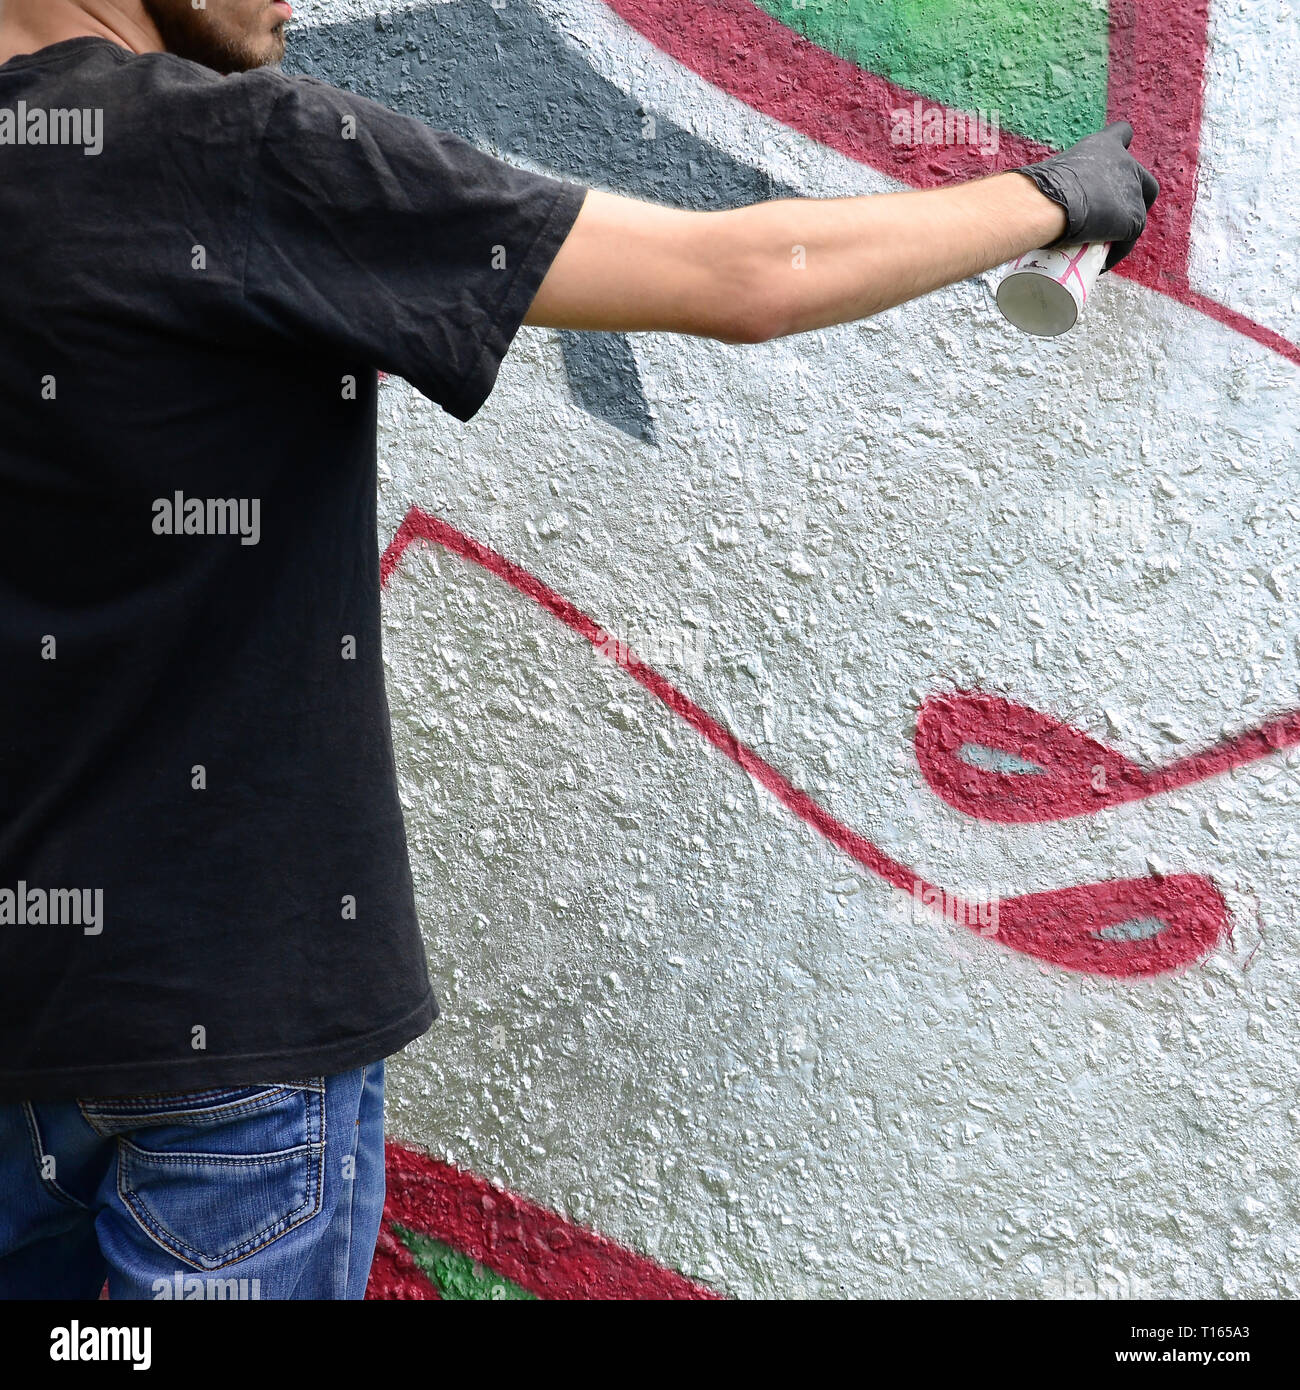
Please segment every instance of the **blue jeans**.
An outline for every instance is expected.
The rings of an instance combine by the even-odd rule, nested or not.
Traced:
[[[0,1103],[0,1299],[96,1299],[107,1279],[111,1299],[359,1299],[364,1296],[384,1203],[383,1060],[355,1071],[282,1083],[53,1102]]]

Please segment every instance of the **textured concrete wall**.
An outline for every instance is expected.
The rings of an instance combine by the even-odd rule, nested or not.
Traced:
[[[1297,954],[1300,620],[1297,616],[1297,132],[1293,90],[1300,52],[1295,12],[1268,3],[1077,3],[1054,29],[1048,4],[944,5],[964,44],[962,65],[946,62],[933,6],[909,0],[883,31],[866,5],[484,0],[402,7],[320,0],[300,5],[292,64],[410,111],[522,163],[635,195],[706,208],[784,194],[859,194],[980,170],[978,153],[891,148],[887,107],[899,92],[1001,111],[1007,152],[1058,144],[1123,98],[1171,190],[1162,223],[1128,277],[1105,277],[1078,330],[1048,344],[1020,336],[998,317],[986,276],[866,323],[742,350],[655,334],[595,339],[524,330],[481,416],[463,427],[394,379],[382,391],[383,542],[418,508],[426,538],[393,550],[385,624],[396,744],[422,914],[444,1018],[392,1065],[389,1133],[731,1296],[1040,1296],[1062,1291],[1220,1297],[1300,1293],[1296,1179]],[[1001,907],[1001,931],[944,898],[918,901],[910,881]],[[949,700],[973,690],[1016,706]]]

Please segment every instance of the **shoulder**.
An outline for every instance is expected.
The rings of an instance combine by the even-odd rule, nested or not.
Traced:
[[[305,124],[337,120],[341,114],[373,109],[387,114],[387,108],[308,75],[286,73],[275,67],[262,67],[226,76],[172,53],[131,54],[117,69],[118,80],[125,76],[133,81],[142,108],[185,107],[210,114],[228,127],[245,119],[254,130],[263,129],[271,116]]]
[[[333,164],[344,153],[348,156],[336,173],[339,178],[367,163],[392,174],[405,159],[415,161],[431,169],[459,152],[463,141],[421,119],[311,76],[268,71],[244,74],[232,79],[250,92],[245,101],[263,112],[259,143],[264,153],[303,173],[306,163],[323,160]]]

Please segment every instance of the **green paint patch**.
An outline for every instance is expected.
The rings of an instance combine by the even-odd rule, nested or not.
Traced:
[[[393,1223],[393,1229],[410,1252],[416,1264],[431,1281],[443,1300],[509,1301],[536,1300],[535,1295],[442,1242]]]
[[[939,103],[962,110],[996,112],[1000,127],[1060,148],[1105,125],[1109,54],[1108,0],[754,0],[764,11],[822,48]]]

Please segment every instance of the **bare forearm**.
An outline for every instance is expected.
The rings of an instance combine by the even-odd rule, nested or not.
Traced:
[[[860,319],[996,266],[1064,234],[1065,212],[1020,174],[1008,173],[949,188],[830,200],[783,199],[715,215],[729,225],[719,241],[748,263],[760,338],[777,337]]]
[[[859,319],[994,266],[1062,235],[1065,213],[1021,174],[1010,173],[944,189],[838,199],[782,199],[721,213],[678,210],[592,190],[539,291],[525,321],[549,327],[619,331],[667,331],[748,343]]]

